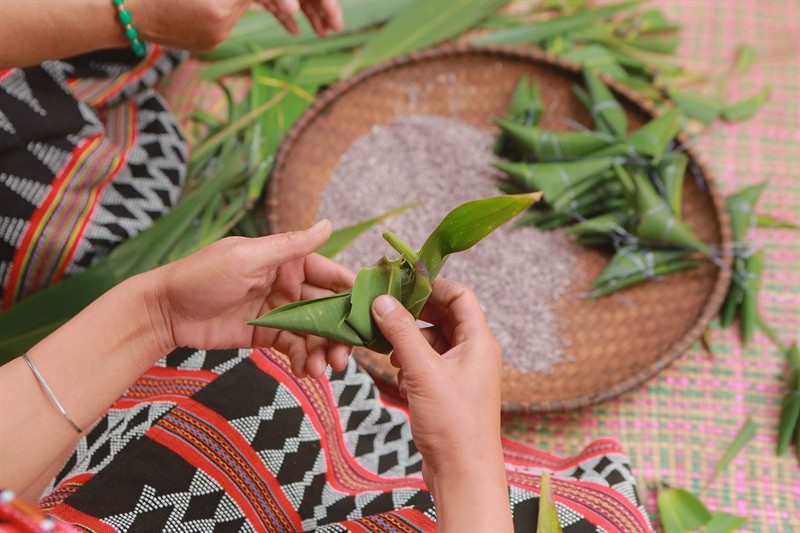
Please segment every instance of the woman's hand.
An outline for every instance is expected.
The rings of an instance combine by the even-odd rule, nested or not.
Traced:
[[[202,349],[273,346],[290,357],[294,373],[302,378],[308,375],[317,378],[323,374],[327,364],[340,371],[345,367],[350,348],[320,338],[303,336],[290,332],[246,325],[247,322],[276,307],[299,300],[321,297],[346,290],[352,285],[354,274],[348,269],[313,252],[330,237],[331,225],[326,219],[307,230],[252,239],[240,238],[226,238],[189,257],[147,274],[154,278],[156,303],[149,308],[157,309],[160,339],[167,349],[177,346],[189,346]]]
[[[47,60],[59,59],[103,49],[128,47],[129,43],[117,18],[117,11],[110,0],[72,0],[55,4],[42,0],[1,0],[2,6],[0,21],[0,69],[33,66]],[[249,7],[260,4],[270,10],[288,31],[296,34],[299,29],[294,18],[298,10],[303,11],[317,35],[324,36],[328,30],[340,31],[344,24],[342,12],[337,0],[126,0],[124,6],[130,13],[142,40],[193,51],[208,50],[222,43],[229,35],[236,22]]]
[[[343,26],[342,12],[337,0],[250,0],[183,0],[166,2],[162,0],[128,0],[125,5],[132,15],[134,23],[141,33],[144,40],[193,51],[201,51],[213,48],[225,40],[238,20],[249,7],[255,4],[261,5],[268,9],[289,32],[296,33],[300,30],[294,18],[299,9],[305,14],[315,32],[320,36],[324,36],[328,30],[339,31]]]
[[[474,294],[468,287],[439,278],[433,285],[433,292],[420,318],[434,326],[420,331],[412,316],[392,296],[379,296],[373,303],[373,315],[381,331],[394,347],[390,362],[400,369],[399,380],[400,394],[408,400],[412,436],[423,457],[423,475],[437,504],[437,518],[441,530],[463,531],[510,530],[511,525],[500,433],[500,350]]]

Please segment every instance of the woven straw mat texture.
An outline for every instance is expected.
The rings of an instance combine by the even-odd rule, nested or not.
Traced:
[[[713,358],[697,345],[664,372],[632,392],[598,406],[564,414],[541,416],[509,416],[504,419],[504,434],[516,440],[561,455],[575,454],[592,438],[608,436],[620,439],[630,456],[650,511],[655,509],[654,481],[658,480],[696,492],[712,510],[722,510],[751,517],[744,530],[760,532],[800,532],[800,467],[793,453],[780,458],[774,457],[785,361],[765,336],[759,334],[747,348],[743,348],[734,330],[722,331],[715,322],[711,331]],[[716,175],[722,193],[764,180],[770,181],[758,211],[794,221],[800,220],[800,2],[793,0],[664,0],[655,2],[672,19],[683,25],[679,58],[689,69],[722,75],[730,98],[750,96],[768,83],[773,88],[771,100],[752,120],[741,124],[716,124],[698,142],[698,148]],[[787,343],[797,340],[800,321],[800,234],[784,230],[757,230],[750,237],[766,250],[767,259],[761,298],[761,311]],[[179,117],[185,120],[200,100],[206,108],[223,107],[222,98],[213,98],[214,90],[197,85],[197,69],[190,64],[178,71],[164,89]],[[703,488],[716,463],[748,415],[760,425],[756,436],[710,487]],[[760,57],[748,74],[736,77],[728,76],[738,44],[753,44]]]

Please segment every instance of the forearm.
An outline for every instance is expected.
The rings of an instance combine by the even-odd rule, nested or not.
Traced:
[[[125,47],[127,43],[123,30],[116,17],[116,9],[110,0],[0,0],[0,68],[24,67],[38,64],[46,60],[59,59],[106,48]]]
[[[151,272],[128,280],[104,295],[63,326],[29,350],[28,355],[66,411],[79,427],[87,430],[125,390],[169,349],[158,321],[159,310],[150,303],[149,292],[154,285]],[[24,360],[18,358],[0,368],[0,486],[23,492],[73,445],[78,435],[47,397]]]
[[[431,489],[436,509],[437,521],[437,530],[443,533],[454,532],[513,532],[506,476],[501,450],[486,456],[474,457],[472,463],[459,471],[453,471],[434,475],[434,485]]]

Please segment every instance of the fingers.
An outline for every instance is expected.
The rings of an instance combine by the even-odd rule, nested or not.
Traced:
[[[413,316],[394,298],[388,295],[382,295],[374,300],[372,306],[373,316],[380,330],[393,347],[395,360],[404,371],[405,375],[428,371],[438,358],[419,329]]]
[[[301,8],[316,34],[322,37],[326,35],[326,24],[323,19],[327,14],[320,9],[319,2],[307,0],[301,4]]]
[[[426,307],[431,309],[421,315],[422,319],[435,324],[440,324],[453,346],[460,344],[468,339],[493,342],[494,337],[489,328],[478,300],[473,291],[466,286],[450,280],[440,278],[434,281],[433,290]]]
[[[299,28],[294,18],[294,14],[299,10],[299,4],[298,0],[259,0],[257,1],[272,13],[275,17],[287,31],[293,34],[299,33]]]
[[[327,354],[327,361],[328,363],[334,371],[340,372],[344,371],[347,365],[347,361],[352,349],[350,346],[334,343],[330,343]]]
[[[344,20],[342,10],[338,0],[319,0],[320,9],[325,15],[324,19],[328,28],[334,31],[341,31],[344,27]]]
[[[240,251],[241,255],[234,258],[239,263],[251,265],[252,269],[256,272],[274,268],[297,259],[302,258],[312,253],[324,243],[330,236],[332,229],[330,221],[323,220],[306,230],[285,233],[247,240]]]
[[[351,288],[355,279],[356,274],[346,267],[331,260],[317,254],[312,254],[307,257],[304,265],[305,275],[307,282],[318,287],[329,290],[333,292],[341,292]]]

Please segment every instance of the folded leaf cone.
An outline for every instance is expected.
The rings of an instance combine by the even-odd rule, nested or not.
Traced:
[[[598,129],[616,137],[623,136],[627,133],[627,116],[617,100],[606,84],[601,80],[588,68],[584,68],[583,71],[584,80],[586,84],[591,102],[590,112]]]
[[[780,418],[778,442],[776,450],[776,455],[782,455],[788,448],[795,433],[800,431],[800,352],[798,349],[797,341],[791,345],[786,354],[788,366],[788,376],[786,393],[782,401],[782,405]]]
[[[360,270],[351,290],[328,297],[292,303],[275,309],[248,323],[252,325],[276,328],[318,336],[353,346],[364,346],[376,351],[387,352],[392,348],[372,321],[371,302],[379,295],[390,294],[399,300],[415,317],[419,315],[431,292],[431,285],[450,255],[472,247],[498,227],[511,219],[538,200],[542,194],[530,194],[497,196],[465,203],[450,212],[428,238],[417,254],[396,235],[386,231],[384,238],[402,256],[394,261],[384,257],[374,266]]]
[[[609,145],[611,139],[592,132],[577,131],[561,132],[553,132],[530,126],[526,126],[509,120],[498,119],[494,120],[500,127],[504,136],[513,141],[522,153],[523,158],[532,158],[538,161],[557,161],[573,159],[591,153]]]
[[[755,212],[755,207],[761,194],[767,185],[766,181],[752,186],[745,187],[733,193],[726,198],[726,207],[731,219],[731,224],[734,242],[742,242],[745,238],[748,230],[756,225],[757,219]]]
[[[636,206],[640,219],[635,234],[642,239],[649,241],[674,245],[699,251],[708,256],[712,254],[709,247],[695,235],[691,229],[677,218],[669,206],[658,194],[648,177],[641,174],[635,174],[634,179],[636,186]]]
[[[582,181],[588,178],[610,169],[615,159],[607,156],[606,158],[588,159],[566,162],[526,163],[500,162],[494,164],[495,167],[505,172],[514,183],[531,191],[543,191],[545,201],[551,202]]]
[[[682,193],[685,173],[688,162],[688,158],[684,153],[678,152],[668,152],[658,165],[657,170],[658,174],[661,179],[664,186],[664,191],[668,202],[675,216],[680,218],[682,203]]]
[[[666,250],[654,250],[628,246],[620,249],[612,258],[603,270],[590,285],[592,289],[614,280],[628,277],[632,275],[641,273],[651,278],[657,268],[682,258],[686,255],[686,251]]]
[[[525,76],[521,76],[516,87],[509,106],[506,122],[526,127],[536,126],[542,118],[544,111],[539,83],[531,84]],[[516,142],[511,142],[507,133],[502,131],[497,140],[493,150],[495,154],[513,158],[524,157],[524,154],[520,154]]]

